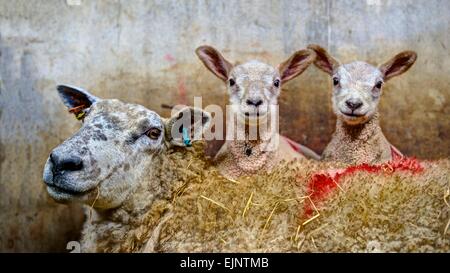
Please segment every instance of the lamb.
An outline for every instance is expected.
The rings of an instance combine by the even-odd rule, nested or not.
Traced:
[[[255,60],[234,66],[221,55],[219,51],[210,46],[201,46],[196,49],[196,53],[205,66],[216,76],[227,84],[229,100],[233,114],[227,117],[227,136],[233,136],[228,138],[215,157],[215,161],[222,174],[228,178],[235,179],[241,176],[254,174],[263,171],[269,171],[282,160],[290,161],[296,159],[307,157],[316,159],[320,158],[317,154],[308,148],[298,144],[287,138],[279,135],[272,121],[278,118],[277,113],[272,112],[273,107],[278,105],[278,99],[281,89],[281,85],[298,76],[314,61],[315,53],[311,50],[301,50],[296,52],[288,59],[275,68],[270,65]],[[235,123],[234,116],[237,116],[238,123],[243,124],[248,127],[248,131],[244,126],[229,126]],[[252,138],[250,131],[259,131],[258,135]],[[242,138],[234,137],[232,130],[236,130],[236,135]]]
[[[315,51],[317,56],[314,63],[319,68],[331,76],[333,80],[333,91],[332,98],[333,110],[337,117],[336,130],[330,142],[323,152],[322,160],[343,162],[349,164],[358,164],[362,163],[377,164],[389,161],[396,157],[402,157],[401,152],[388,142],[379,125],[379,117],[378,106],[382,92],[382,87],[388,80],[405,72],[414,64],[418,55],[412,51],[405,51],[398,54],[377,68],[365,62],[358,61],[346,64],[342,64],[321,47],[317,45],[309,45],[308,48]]]
[[[125,103],[115,99],[101,99],[80,88],[60,84],[57,89],[63,102],[76,117],[84,122],[81,129],[52,151],[46,163],[43,176],[49,195],[55,200],[62,203],[73,202],[80,202],[90,207],[87,211],[87,219],[83,228],[81,242],[81,252],[137,252],[146,249],[151,252],[158,236],[159,228],[170,216],[170,208],[166,204],[184,181],[183,174],[174,172],[184,157],[188,159],[192,157],[188,151],[180,154],[179,150],[199,140],[204,129],[210,125],[211,115],[198,108],[184,108],[168,119],[163,119],[156,113],[140,105]],[[184,162],[183,166],[184,170],[188,162]]]

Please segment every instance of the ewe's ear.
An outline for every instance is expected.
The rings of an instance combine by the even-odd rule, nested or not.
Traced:
[[[189,107],[185,107],[171,116],[165,123],[165,130],[166,138],[171,145],[178,146],[191,146],[191,143],[202,139],[202,135],[205,130],[209,128],[212,119],[211,114],[199,108]]]
[[[201,46],[196,49],[196,53],[199,58],[208,69],[218,77],[226,82],[228,80],[229,74],[233,66],[230,62],[229,62],[221,55],[219,51],[210,46]]]
[[[82,120],[83,119],[87,109],[93,104],[99,101],[100,99],[92,95],[87,91],[77,87],[66,85],[58,85],[57,88],[58,93],[64,104],[69,108],[69,112],[73,113],[78,120]]]
[[[415,62],[417,58],[417,54],[413,51],[403,51],[395,56],[391,59],[385,63],[380,66],[379,68],[383,75],[384,79],[384,81],[386,81],[394,77],[402,74],[408,70]]]
[[[316,53],[316,58],[314,64],[320,69],[328,74],[332,76],[334,72],[335,69],[340,66],[340,62],[331,56],[325,49],[318,45],[312,44],[307,47],[312,50]]]
[[[307,50],[301,50],[296,52],[288,59],[280,64],[278,67],[281,78],[281,82],[284,83],[296,77],[302,73],[314,60],[316,54],[311,50],[305,49]]]

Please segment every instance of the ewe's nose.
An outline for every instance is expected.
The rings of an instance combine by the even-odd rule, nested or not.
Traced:
[[[79,156],[73,155],[57,154],[53,152],[50,155],[50,160],[53,165],[53,173],[55,174],[64,171],[77,171],[82,169],[83,167],[83,162],[82,160]]]
[[[261,106],[259,105],[263,104],[263,100],[259,99],[247,99],[246,101],[247,105],[253,106],[252,105],[256,107]]]
[[[348,100],[344,103],[348,106],[347,107],[353,111],[359,108],[363,105],[362,101],[358,99],[357,100],[351,99],[349,100]]]

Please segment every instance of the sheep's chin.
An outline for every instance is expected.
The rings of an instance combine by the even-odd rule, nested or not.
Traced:
[[[244,112],[239,112],[239,113],[237,116],[237,120],[242,124],[254,126],[258,125],[262,125],[267,124],[269,118],[269,114],[267,112],[261,115],[257,115],[253,114],[248,116],[243,113]]]

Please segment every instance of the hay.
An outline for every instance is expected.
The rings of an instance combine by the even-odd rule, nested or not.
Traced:
[[[317,203],[311,199],[307,184],[313,173],[326,169],[333,169],[343,167],[341,165],[301,160],[290,164],[283,163],[269,174],[240,178],[233,182],[221,176],[213,166],[197,169],[198,173],[191,174],[195,177],[173,203],[173,216],[162,229],[159,245],[156,250],[167,252],[314,252],[330,251],[335,252],[397,251],[442,252],[449,251],[448,224],[449,210],[446,204],[448,196],[442,200],[442,192],[449,187],[449,160],[425,163],[425,172],[414,174],[403,171],[395,171],[379,173],[356,173],[343,179],[336,185],[336,189],[324,200]],[[305,212],[305,203],[310,203],[314,210],[314,214],[309,216]]]

